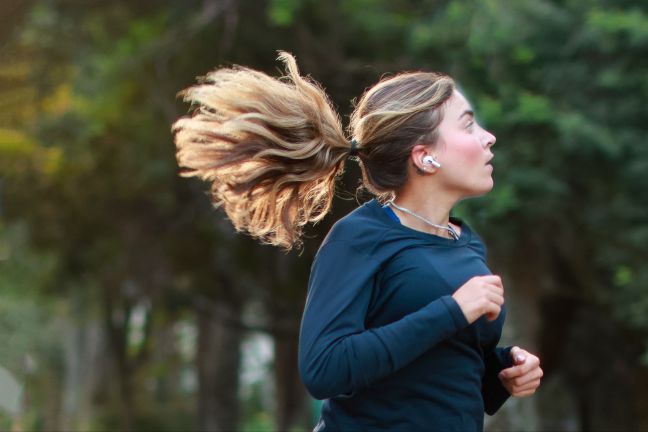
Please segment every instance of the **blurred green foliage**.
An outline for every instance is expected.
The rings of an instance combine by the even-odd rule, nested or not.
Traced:
[[[591,308],[613,324],[632,350],[629,369],[648,359],[648,268],[648,148],[643,142],[648,131],[648,5],[639,0],[506,1],[502,0],[338,0],[320,3],[312,0],[89,2],[74,0],[34,1],[27,9],[0,9],[14,26],[0,42],[0,334],[0,362],[28,384],[29,399],[17,428],[46,430],[55,426],[152,430],[173,430],[195,427],[196,390],[181,390],[182,374],[191,373],[195,356],[182,356],[180,338],[169,331],[178,321],[195,319],[196,304],[208,299],[218,304],[263,303],[262,327],[273,333],[273,314],[299,319],[311,258],[328,226],[355,203],[338,199],[334,213],[311,232],[302,255],[287,256],[234,234],[220,215],[210,209],[204,186],[178,178],[169,124],[186,110],[175,94],[215,66],[238,63],[277,74],[276,50],[293,51],[304,72],[321,81],[342,113],[350,113],[350,101],[384,74],[413,69],[442,70],[455,77],[476,108],[479,119],[497,135],[494,190],[485,197],[462,203],[458,210],[485,238],[499,273],[526,272],[525,284],[536,299],[557,298],[577,305],[565,318],[565,325],[581,325],[576,310]],[[110,366],[99,367],[97,388],[85,394],[94,410],[84,417],[64,381],[70,373],[69,356],[61,340],[91,322],[99,324]],[[257,399],[244,400],[242,430],[269,430],[277,424]],[[349,166],[343,189],[353,191],[357,182],[357,168]],[[142,333],[136,344],[129,337],[136,324]],[[585,348],[596,342],[596,335],[582,336]],[[136,310],[144,311],[139,325],[133,317]],[[24,366],[27,354],[36,366]]]

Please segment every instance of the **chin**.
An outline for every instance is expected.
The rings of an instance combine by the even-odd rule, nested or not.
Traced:
[[[471,188],[464,193],[464,198],[474,197],[478,197],[486,194],[492,190],[494,186],[494,182],[491,178],[490,181],[476,187]]]
[[[484,194],[489,192],[493,189],[494,185],[494,182],[491,178],[486,189],[483,193]]]

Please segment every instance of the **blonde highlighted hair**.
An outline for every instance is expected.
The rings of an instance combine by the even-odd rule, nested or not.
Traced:
[[[300,238],[304,225],[321,220],[331,208],[336,179],[341,175],[351,145],[343,129],[340,118],[324,91],[316,82],[300,75],[294,57],[282,51],[279,56],[286,66],[287,75],[277,79],[245,67],[221,68],[206,75],[198,84],[179,93],[194,107],[191,114],[176,121],[173,125],[178,161],[183,176],[195,176],[211,182],[211,195],[214,205],[222,207],[237,230],[246,232],[266,243],[289,249],[300,243]],[[415,72],[400,74],[382,81],[366,91],[359,101],[351,117],[350,131],[359,143],[358,156],[365,187],[378,196],[393,194],[407,181],[407,160],[413,146],[419,143],[433,143],[436,139],[436,130],[442,116],[441,106],[452,94],[454,83],[449,77],[437,73]]]

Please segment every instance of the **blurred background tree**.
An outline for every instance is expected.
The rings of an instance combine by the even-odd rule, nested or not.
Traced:
[[[278,76],[277,49],[294,52],[303,71],[322,83],[346,119],[353,98],[386,73],[416,69],[445,71],[455,77],[474,104],[483,123],[497,135],[494,190],[484,197],[464,202],[455,210],[486,238],[492,270],[504,276],[510,315],[503,342],[528,347],[540,355],[546,373],[542,388],[534,398],[512,400],[486,423],[491,430],[648,430],[648,271],[643,264],[648,250],[648,149],[642,142],[648,131],[648,4],[639,0],[518,0],[334,0],[222,0],[148,1],[12,0],[0,4],[0,331],[3,341],[0,363],[24,385],[19,412],[0,411],[1,428],[19,430],[309,430],[316,406],[303,389],[297,373],[297,339],[310,262],[330,224],[368,197],[357,193],[358,167],[350,161],[331,216],[309,231],[302,253],[287,254],[235,234],[222,214],[210,208],[206,185],[178,178],[169,124],[188,111],[175,94],[218,65],[243,64]]]

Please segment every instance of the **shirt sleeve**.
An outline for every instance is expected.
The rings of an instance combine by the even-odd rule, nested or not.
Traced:
[[[365,328],[365,320],[380,264],[349,244],[338,241],[325,243],[318,253],[312,266],[307,299],[300,329],[299,350],[299,367],[302,380],[310,394],[319,400],[341,395],[351,395],[408,364],[436,344],[469,325],[458,304],[450,295],[440,297],[419,310],[385,326],[369,329]]]
[[[499,379],[498,375],[500,371],[513,365],[510,353],[511,347],[501,348],[497,347],[485,356],[485,372],[482,381],[482,394],[484,402],[485,412],[489,415],[494,415],[510,396],[510,395]]]

